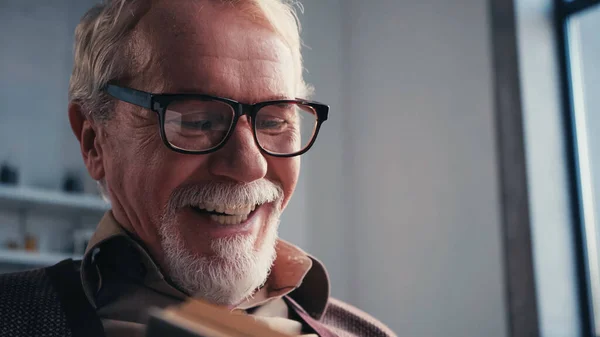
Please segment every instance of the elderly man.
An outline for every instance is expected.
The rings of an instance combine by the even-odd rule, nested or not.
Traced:
[[[81,262],[67,261],[46,269],[1,277],[0,330],[12,336],[61,336],[74,335],[143,336],[148,308],[173,305],[193,296],[252,315],[279,330],[292,335],[313,334],[324,336],[346,335],[393,336],[385,326],[356,309],[330,298],[328,277],[321,263],[291,244],[277,238],[278,219],[291,198],[299,176],[301,154],[309,150],[328,115],[328,106],[305,99],[311,92],[302,77],[301,44],[293,5],[278,0],[184,1],[112,0],[91,9],[77,27],[75,41],[75,62],[70,85],[69,120],[79,143],[85,165],[111,202],[112,210],[102,218]]]

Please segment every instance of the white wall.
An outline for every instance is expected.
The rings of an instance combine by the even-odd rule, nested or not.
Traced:
[[[310,77],[319,92],[325,89],[330,97],[316,95],[321,99],[332,102],[331,123],[313,156],[328,159],[312,163],[307,174],[307,210],[311,215],[309,242],[315,242],[310,248],[341,273],[332,272],[334,288],[344,285],[338,295],[378,317],[402,336],[507,336],[506,323],[495,146],[489,22],[486,2],[474,0],[434,1],[345,1],[305,0],[306,13],[303,17],[306,43],[314,49],[305,55]]]
[[[315,146],[303,158],[303,168],[306,188],[305,194],[300,196],[306,199],[306,207],[303,211],[306,215],[307,249],[317,257],[325,262],[333,284],[332,292],[337,298],[349,299],[351,290],[348,279],[351,253],[348,243],[351,239],[352,225],[348,218],[348,199],[346,195],[346,181],[348,167],[345,163],[346,148],[343,142],[346,122],[343,103],[343,75],[346,70],[345,65],[343,45],[341,6],[344,0],[303,0],[306,11],[301,17],[303,28],[302,36],[306,46],[303,52],[306,71],[306,80],[315,86],[316,91],[313,99],[327,103],[331,108],[329,120],[324,123]]]
[[[87,179],[88,193],[95,187],[84,168],[76,139],[70,129],[67,116],[67,93],[72,64],[72,49],[74,29],[84,11],[96,1],[66,0],[41,1],[37,0],[10,0],[0,2],[0,100],[2,104],[0,111],[0,164],[5,161],[18,168],[20,184],[51,189],[60,189],[67,171],[74,171]],[[69,246],[70,233],[76,225],[90,227],[90,219],[74,219],[27,213],[23,219],[15,212],[0,209],[0,249],[9,241],[20,241],[24,230],[37,236],[39,251],[53,251],[66,250]],[[0,272],[12,271],[16,267],[0,263]]]
[[[65,0],[48,2],[36,0],[13,0],[0,2],[0,46],[0,99],[3,103],[0,128],[0,162],[7,159],[20,170],[20,182],[24,185],[58,189],[61,185],[62,179],[67,170],[75,170],[81,173],[85,173],[75,137],[71,133],[66,113],[68,84],[72,63],[72,49],[74,28],[85,7],[90,6],[95,1]]]

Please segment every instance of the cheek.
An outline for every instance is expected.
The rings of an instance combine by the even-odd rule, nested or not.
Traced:
[[[294,191],[298,181],[300,166],[300,157],[286,158],[281,158],[271,157],[267,158],[269,170],[267,175],[269,180],[275,181],[281,183],[284,191],[284,199],[282,207],[286,207]]]
[[[149,141],[139,141],[139,139],[120,137],[124,139],[113,138],[110,150],[106,154],[105,158],[108,168],[106,173],[108,180],[112,182],[114,188],[119,191],[114,191],[121,195],[121,202],[129,205],[122,205],[125,207],[140,207],[140,204],[147,203],[155,203],[155,199],[160,195],[153,193],[157,190],[160,190],[160,186],[156,186],[163,181],[155,178],[160,174],[161,150],[156,146],[149,146]]]
[[[110,168],[107,173],[107,178],[116,183],[119,194],[125,194],[125,202],[129,203],[131,207],[142,209],[152,217],[157,217],[167,202],[173,190],[184,183],[191,176],[198,171],[201,164],[197,158],[176,153],[166,148],[157,133],[153,130],[143,130],[132,131],[124,134],[134,134],[136,136],[118,140],[114,138],[110,147],[110,153],[106,157]]]
[[[205,159],[198,156],[188,156],[176,153],[165,148],[155,151],[147,156],[152,158],[139,173],[145,175],[143,182],[147,195],[152,196],[154,205],[156,211],[162,211],[164,206],[167,204],[172,193],[175,189],[184,185],[195,182],[194,177],[202,176],[203,168]]]

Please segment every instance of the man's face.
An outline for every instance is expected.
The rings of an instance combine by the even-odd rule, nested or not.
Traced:
[[[231,304],[248,295],[248,288],[259,286],[266,276],[272,260],[279,214],[288,202],[297,183],[300,164],[299,158],[277,158],[262,154],[254,142],[252,131],[246,117],[241,118],[227,144],[216,152],[205,155],[189,155],[176,153],[166,148],[160,137],[156,113],[118,101],[112,119],[104,126],[98,126],[97,141],[101,149],[102,169],[112,199],[114,216],[122,225],[136,233],[146,244],[155,258],[181,286],[190,291],[214,293],[225,287],[245,288],[235,294],[226,292],[220,295],[200,294],[217,302]],[[137,89],[153,92],[182,93],[201,93],[230,98],[246,103],[251,103],[280,98],[294,98],[298,80],[295,76],[292,52],[279,37],[268,29],[250,21],[235,9],[220,7],[209,2],[165,2],[157,3],[142,19],[135,30],[135,51],[142,64],[131,86]],[[242,222],[211,216],[197,206],[198,198],[221,205],[227,214],[228,204],[243,200],[260,205],[246,205],[257,208]],[[217,275],[221,285],[195,285],[186,283],[210,283],[205,274]],[[262,270],[250,280],[244,278],[255,269]],[[210,265],[217,270],[202,269]],[[207,187],[214,191],[205,194]]]

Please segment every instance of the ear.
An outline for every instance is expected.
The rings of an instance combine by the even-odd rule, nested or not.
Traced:
[[[94,180],[99,180],[104,178],[105,173],[103,159],[103,152],[98,138],[97,127],[92,121],[85,117],[80,104],[74,102],[70,102],[68,108],[69,119],[71,127],[80,144],[80,148],[83,158],[85,164],[89,173]]]

